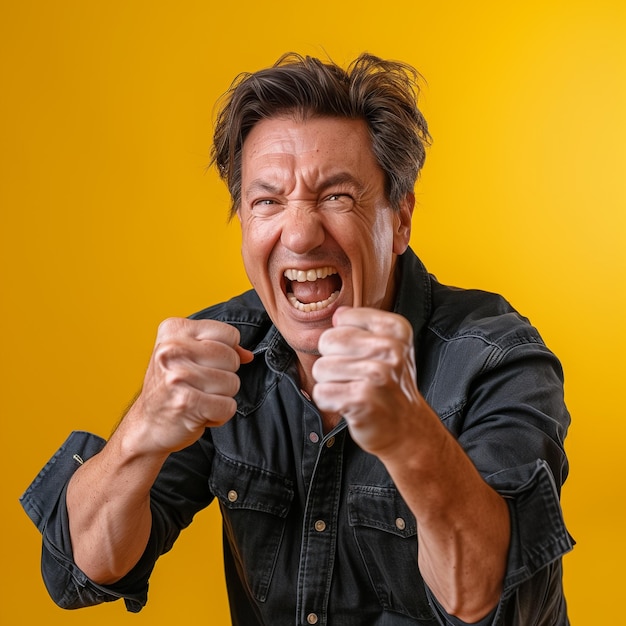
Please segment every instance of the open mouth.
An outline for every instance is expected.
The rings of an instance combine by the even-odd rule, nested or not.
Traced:
[[[322,310],[330,306],[338,297],[341,290],[342,282],[335,267],[329,266],[311,268],[307,270],[288,269],[283,272],[286,280],[286,295],[293,307],[302,312],[309,312]]]

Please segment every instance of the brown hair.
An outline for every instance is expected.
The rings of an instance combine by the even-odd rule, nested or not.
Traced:
[[[365,120],[369,128],[374,154],[386,178],[386,194],[392,206],[397,209],[402,198],[412,191],[425,159],[425,149],[431,140],[426,121],[417,106],[420,76],[414,68],[405,63],[381,59],[368,53],[362,54],[344,70],[334,63],[287,52],[272,67],[252,73],[242,73],[234,81],[224,96],[217,118],[210,164],[216,164],[220,175],[227,185],[232,199],[230,218],[237,212],[241,199],[241,156],[243,143],[253,126],[260,120],[290,113],[304,118],[326,116]]]

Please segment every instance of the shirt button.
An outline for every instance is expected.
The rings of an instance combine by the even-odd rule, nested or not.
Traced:
[[[405,520],[402,518],[400,517],[396,519],[395,522],[397,529],[402,530],[404,530],[406,526]]]
[[[316,624],[318,621],[318,616],[314,613],[309,613],[307,617],[307,622],[310,624]]]
[[[326,528],[326,524],[323,520],[319,520],[315,522],[314,526],[316,531],[321,532],[323,532]]]
[[[331,448],[334,445],[335,441],[335,437],[333,436],[329,438],[326,443],[327,448]]]
[[[309,440],[314,443],[317,443],[319,440],[319,435],[315,432],[311,432],[309,435]]]
[[[227,495],[228,500],[231,502],[235,502],[238,498],[238,493],[234,490],[230,490]]]

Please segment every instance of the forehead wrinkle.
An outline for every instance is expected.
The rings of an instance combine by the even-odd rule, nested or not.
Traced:
[[[305,184],[312,192],[319,192],[337,186],[350,186],[359,194],[364,193],[366,186],[348,171],[341,171],[324,177],[316,167],[314,172],[299,172],[302,179],[312,179],[310,182]],[[279,183],[269,179],[261,178],[256,178],[247,185],[245,191],[246,196],[258,193],[264,193],[276,195],[281,195],[285,193],[285,187],[283,183]]]
[[[364,192],[365,185],[349,172],[342,171],[330,175],[320,181],[318,185],[320,189],[327,188],[335,186],[348,185],[356,189],[360,193]]]
[[[267,180],[258,178],[252,181],[247,186],[245,191],[247,195],[258,192],[273,194],[280,194],[282,191],[282,187]]]

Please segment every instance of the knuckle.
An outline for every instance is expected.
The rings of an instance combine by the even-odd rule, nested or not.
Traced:
[[[233,398],[226,398],[225,408],[225,412],[227,416],[227,419],[233,416],[236,412],[238,407],[237,408],[237,403],[235,399]]]
[[[233,398],[224,396],[216,396],[209,404],[209,402],[203,407],[202,418],[213,426],[218,426],[227,422],[235,413],[237,409],[237,403]]]
[[[182,327],[184,323],[184,319],[176,317],[167,318],[160,323],[158,327],[158,336],[168,336],[175,333],[179,331]]]
[[[168,388],[177,388],[182,385],[186,382],[186,372],[182,368],[176,367],[169,367],[165,368],[163,377],[164,383]]]
[[[239,369],[240,365],[240,359],[238,354],[232,349],[228,349],[225,359],[225,369],[231,373],[235,373]]]
[[[387,313],[387,332],[391,338],[392,337],[402,342],[412,341],[413,331],[411,324],[404,316],[396,313]]]
[[[209,393],[215,393],[227,397],[234,397],[239,390],[240,386],[240,380],[237,374],[229,371],[219,370],[213,370],[210,375],[210,381],[207,381],[207,386],[206,391]]]
[[[192,413],[195,405],[194,394],[191,388],[184,386],[178,386],[175,392],[171,394],[169,403],[171,408],[178,414],[182,414],[186,415]]]
[[[241,381],[239,377],[240,376],[234,375],[231,378],[232,382],[230,392],[228,395],[232,397],[236,395],[239,391],[241,386]]]
[[[229,324],[226,324],[227,328],[231,329],[229,331],[232,337],[233,343],[234,344],[239,344],[241,341],[241,334],[239,330],[235,327]]]
[[[400,315],[398,315],[400,320],[401,334],[401,339],[408,343],[413,344],[413,329],[410,323],[407,319]]]
[[[211,338],[231,346],[238,344],[240,340],[240,333],[238,329],[230,324],[221,321],[208,319],[195,320],[193,323],[198,325],[199,332],[204,340]]]
[[[394,364],[383,361],[370,362],[369,373],[368,379],[377,386],[383,386],[389,383],[392,378],[392,372],[394,368]]]
[[[181,357],[183,351],[180,345],[172,341],[164,341],[157,344],[154,351],[154,357],[155,361],[162,369],[166,370],[171,369],[173,363]]]
[[[395,370],[401,369],[405,362],[406,358],[403,349],[391,349],[389,352],[387,362],[389,367]]]

